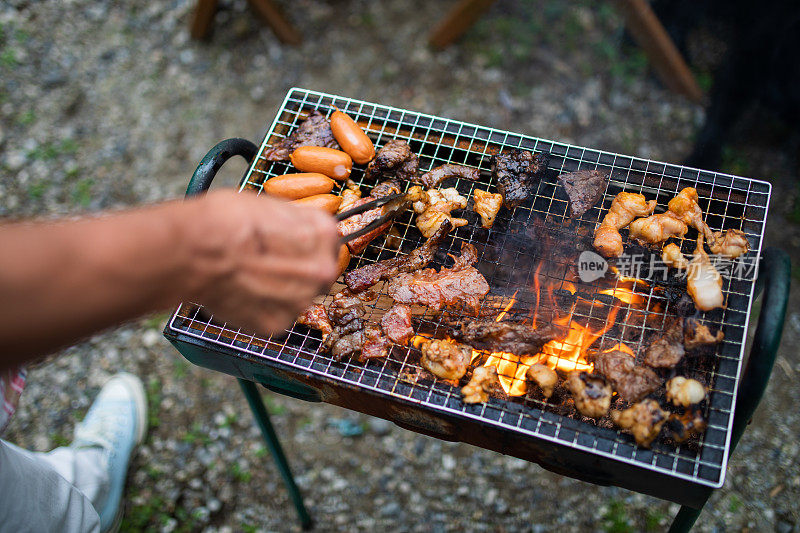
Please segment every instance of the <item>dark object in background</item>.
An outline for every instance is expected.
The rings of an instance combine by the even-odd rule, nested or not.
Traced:
[[[800,64],[798,57],[800,46],[800,3],[786,0],[768,0],[761,2],[742,0],[696,2],[691,0],[657,0],[652,6],[678,46],[686,57],[686,42],[690,31],[700,25],[719,22],[731,28],[731,36],[727,41],[728,50],[715,75],[704,124],[698,133],[692,153],[687,157],[685,164],[693,167],[713,169],[718,168],[723,147],[729,139],[729,133],[750,105],[761,104],[775,112],[797,134],[800,115]]]

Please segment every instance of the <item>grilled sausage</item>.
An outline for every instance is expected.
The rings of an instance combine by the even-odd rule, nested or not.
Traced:
[[[292,164],[298,169],[304,172],[309,172],[320,173],[338,180],[345,180],[350,174],[353,162],[350,156],[345,152],[325,147],[311,146],[301,146],[293,151],[290,157]]]
[[[339,275],[343,274],[347,268],[351,259],[351,255],[347,246],[343,244],[340,248],[338,258],[338,269]]]
[[[351,117],[337,109],[330,117],[330,125],[334,137],[344,151],[351,156],[352,160],[358,164],[365,164],[372,160],[375,155],[375,149],[371,140]]]
[[[340,206],[342,199],[341,197],[333,194],[319,194],[295,200],[293,203],[323,210],[331,214],[335,214]]]
[[[331,192],[335,183],[332,179],[320,173],[296,173],[278,176],[268,179],[263,185],[264,192],[271,195],[293,200],[304,198],[316,195],[326,194]]]

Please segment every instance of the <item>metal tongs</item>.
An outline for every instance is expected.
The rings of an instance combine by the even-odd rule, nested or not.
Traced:
[[[340,243],[343,244],[368,233],[381,226],[395,217],[400,213],[405,210],[410,202],[406,193],[398,193],[377,199],[339,213],[335,217],[337,221],[341,221],[358,214],[383,206],[383,214],[378,218],[363,228],[352,233],[340,237]]]

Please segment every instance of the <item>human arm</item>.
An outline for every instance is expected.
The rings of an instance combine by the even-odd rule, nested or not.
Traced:
[[[334,220],[323,212],[252,194],[221,191],[183,202],[171,202],[119,213],[73,220],[0,225],[0,368],[9,367],[55,350],[112,325],[189,300],[202,303],[221,318],[258,332],[276,332],[287,326],[317,294],[336,277],[337,236]]]

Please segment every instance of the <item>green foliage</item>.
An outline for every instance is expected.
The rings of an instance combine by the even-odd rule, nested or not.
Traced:
[[[743,502],[741,498],[735,493],[731,493],[729,497],[729,503],[728,508],[731,513],[736,513],[742,506]]]
[[[72,441],[60,433],[51,433],[50,436],[50,441],[54,447],[63,447],[68,446]]]
[[[602,527],[605,532],[610,533],[633,533],[633,528],[627,515],[624,502],[617,500],[611,500],[608,505],[608,508],[602,517]]]
[[[263,396],[263,399],[268,410],[269,414],[279,416],[285,414],[287,410],[283,404],[277,402],[274,397],[269,395],[267,396]]]
[[[661,523],[665,521],[667,517],[666,513],[657,509],[647,509],[645,516],[645,527],[646,531],[651,532],[649,531],[655,532],[661,530]]]
[[[35,121],[35,112],[29,109],[20,114],[17,119],[17,123],[22,126],[27,126],[31,124]]]
[[[161,497],[154,496],[140,505],[134,506],[126,513],[121,524],[120,531],[127,532],[137,532],[146,530],[155,531],[152,525],[157,519],[159,523],[165,523],[171,517],[163,512],[165,502]]]
[[[95,182],[90,178],[84,178],[78,181],[77,181],[72,190],[72,200],[74,204],[84,208],[88,207],[91,202],[92,196],[91,189]]]
[[[252,472],[243,470],[238,463],[233,463],[230,467],[230,473],[234,480],[238,482],[248,483],[252,478]]]
[[[162,388],[160,380],[155,377],[151,377],[148,381],[146,389],[147,389],[148,413],[148,424],[151,429],[158,427],[160,424],[159,412],[162,399]]]
[[[7,68],[13,68],[18,65],[18,61],[16,53],[13,48],[7,47],[0,52],[0,65]]]
[[[233,426],[237,421],[239,416],[235,413],[231,413],[233,414],[226,415],[225,419],[221,427],[225,428],[229,428]]]
[[[211,440],[207,433],[203,428],[201,422],[193,422],[191,429],[184,434],[181,439],[184,442],[191,444],[200,444],[207,445],[211,443]]]
[[[68,138],[56,143],[44,143],[29,151],[27,155],[30,159],[34,160],[51,161],[63,155],[74,155],[78,150],[78,145],[76,141]]]
[[[52,184],[49,180],[45,179],[45,180],[37,182],[31,185],[28,189],[28,195],[31,200],[39,200],[43,197],[47,190],[51,188]]]

